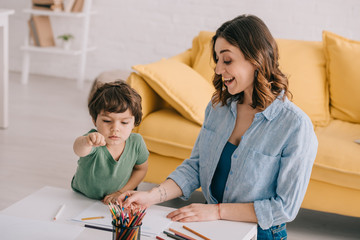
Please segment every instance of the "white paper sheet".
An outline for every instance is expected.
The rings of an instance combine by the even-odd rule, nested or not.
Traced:
[[[142,222],[141,235],[154,236],[160,233],[164,230],[166,230],[171,223],[170,219],[166,218],[166,215],[174,209],[154,205],[146,210],[146,214]],[[91,225],[103,227],[110,229],[112,229],[112,217],[109,209],[106,205],[99,201],[95,203],[83,211],[78,215],[71,220],[76,221]],[[83,218],[94,217],[103,216],[105,217],[102,219],[84,220],[80,220]]]
[[[34,220],[30,219],[22,218],[0,214],[0,239],[13,240],[25,239],[30,240],[53,240],[74,239],[82,232],[84,228],[80,226],[68,224],[63,224],[55,222]]]

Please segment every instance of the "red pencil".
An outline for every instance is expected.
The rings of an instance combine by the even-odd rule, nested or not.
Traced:
[[[177,235],[184,238],[188,240],[197,240],[185,234],[175,230],[171,228],[168,229],[176,234],[174,235]]]
[[[158,236],[156,236],[156,239],[161,240],[166,240]]]

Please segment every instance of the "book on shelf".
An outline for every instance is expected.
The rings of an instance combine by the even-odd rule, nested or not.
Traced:
[[[54,4],[53,0],[32,0],[32,9],[39,10],[49,10],[49,11],[51,10],[51,6]]]
[[[32,9],[40,10],[57,11],[62,11],[63,9],[63,0],[32,0]]]
[[[63,0],[63,4],[64,12],[71,12],[76,0]]]
[[[28,21],[29,29],[30,31],[29,32],[31,40],[33,44],[33,45],[37,46],[41,45],[39,43],[38,37],[35,33],[35,27],[34,22],[32,18],[31,17]]]
[[[55,42],[49,16],[45,16],[41,15],[37,16],[38,15],[32,15],[29,21],[30,35],[32,39],[35,46],[45,47],[54,46],[55,46]]]
[[[74,12],[82,12],[84,3],[84,0],[75,0],[75,2],[73,6],[71,11]]]

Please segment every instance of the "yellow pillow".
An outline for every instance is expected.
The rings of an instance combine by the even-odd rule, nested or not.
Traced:
[[[326,69],[327,67],[327,77],[329,81],[330,92],[331,114],[332,117],[342,120],[356,123],[360,123],[360,42],[348,39],[327,31],[323,31],[323,41],[325,54],[327,62]]]
[[[325,59],[323,52],[322,42],[296,40],[276,39],[279,50],[279,60],[280,68],[284,74],[288,76],[289,80],[289,88],[293,95],[293,101],[298,106],[310,117],[314,125],[319,126],[326,126],[329,122],[330,118],[329,109],[329,99],[328,88],[326,80]]]
[[[191,67],[196,71],[202,75],[208,82],[212,84],[212,82],[214,74],[215,64],[212,57],[211,39],[215,34],[214,32],[202,31],[201,31],[198,36],[193,39],[192,47],[191,52]]]
[[[158,94],[183,116],[188,119],[200,125],[202,125],[204,118],[205,109],[214,91],[213,86],[209,83],[198,73],[188,66],[175,60],[169,59],[164,59],[154,63],[143,65],[136,65],[131,68],[137,71],[154,90]]]

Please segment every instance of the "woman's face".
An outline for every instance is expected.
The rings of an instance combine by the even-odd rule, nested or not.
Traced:
[[[216,55],[216,66],[215,71],[217,75],[222,75],[224,83],[227,87],[229,93],[233,95],[237,94],[243,91],[251,96],[253,91],[254,77],[254,73],[256,69],[254,65],[250,61],[246,60],[243,54],[238,47],[232,45],[222,37],[218,37],[216,41],[214,47]]]

